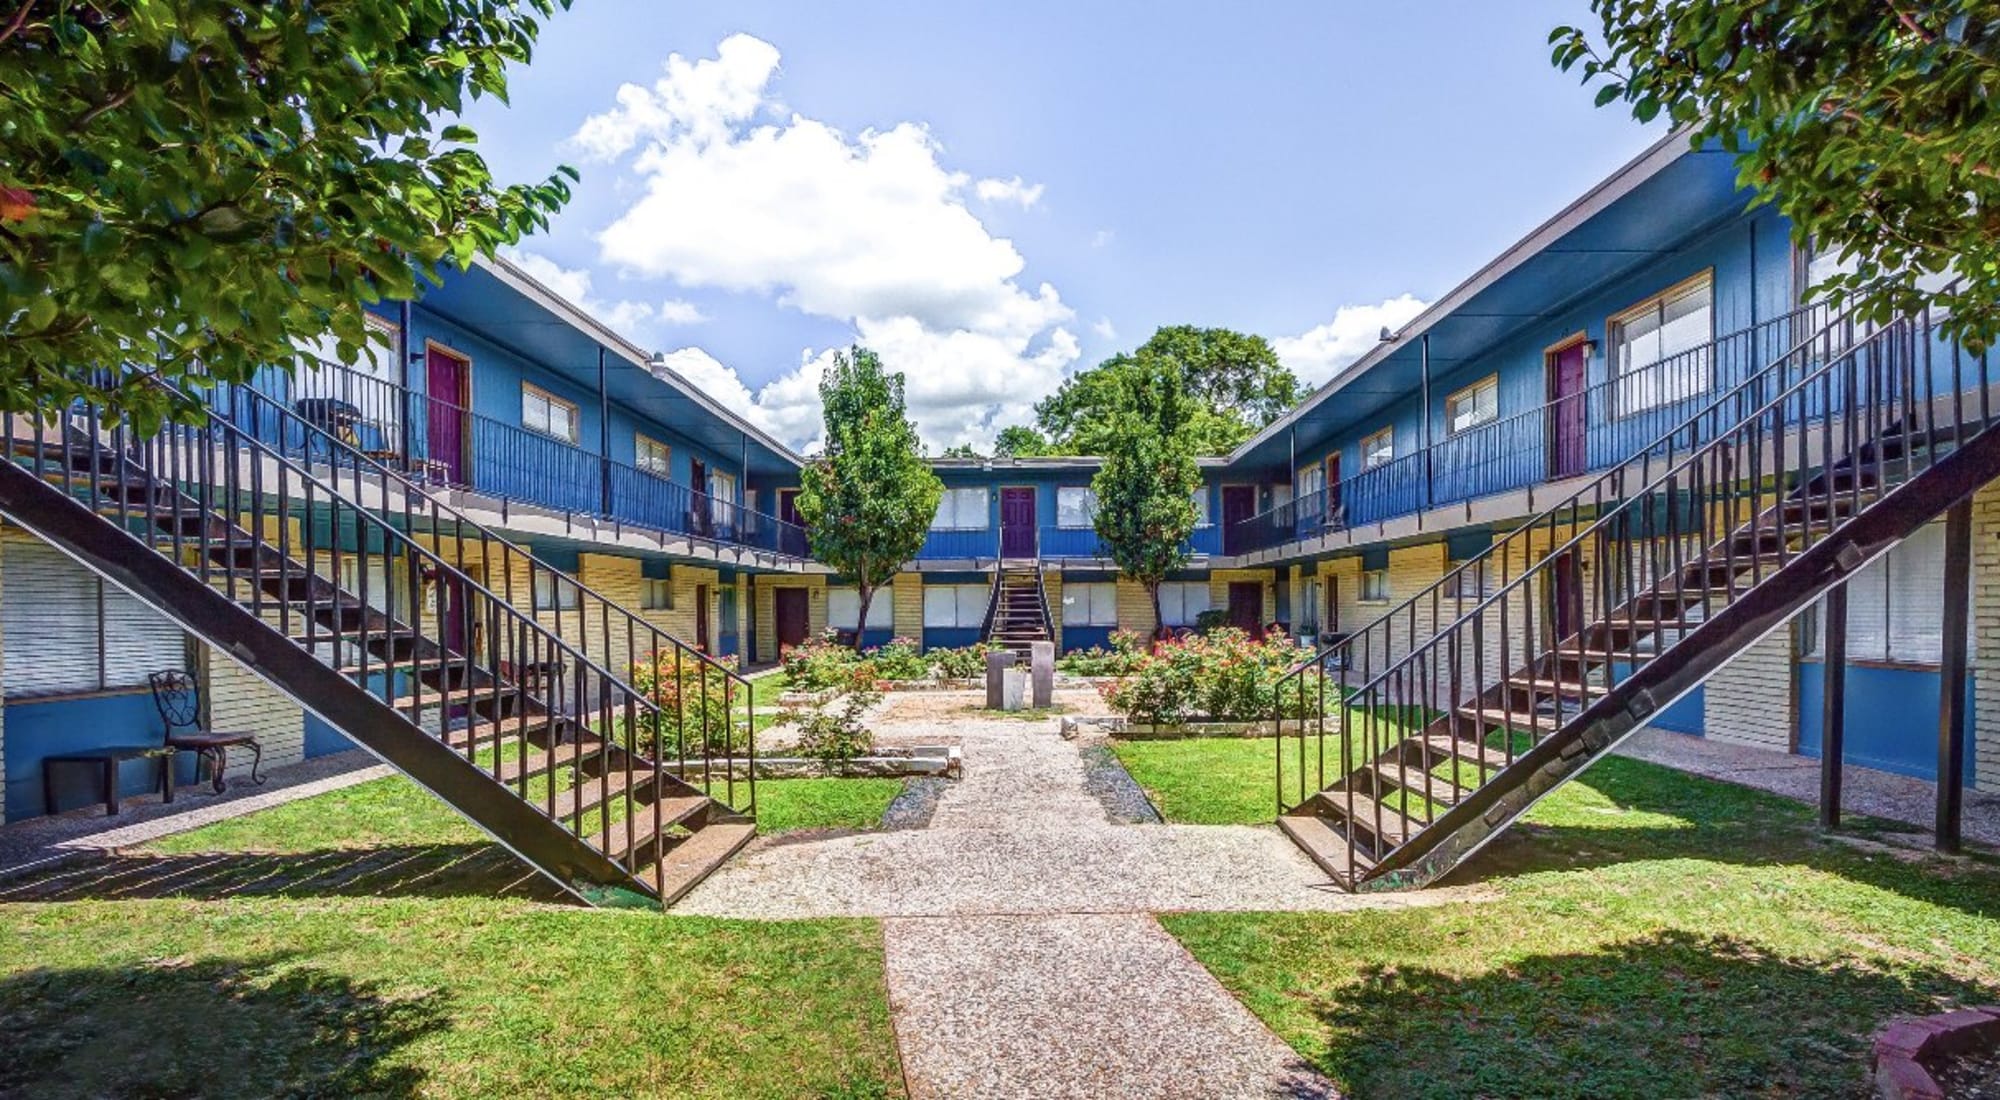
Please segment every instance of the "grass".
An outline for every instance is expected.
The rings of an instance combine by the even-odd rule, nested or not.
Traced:
[[[1621,758],[1609,758],[1557,791],[1466,866],[1455,880],[1492,888],[1492,900],[1340,914],[1176,914],[1161,921],[1248,1006],[1301,1054],[1355,1096],[1532,1095],[1540,1096],[1864,1095],[1867,1039],[1889,1017],[2000,998],[2000,862],[1986,856],[1948,862],[1893,844],[1883,824],[1858,822],[1843,839],[1823,836],[1803,804]],[[1173,770],[1208,776],[1198,807],[1227,817],[1220,789],[1243,750],[1238,742],[1211,740],[1118,747],[1212,753],[1216,766]],[[1256,798],[1268,806],[1269,756]]]
[[[1117,740],[1112,743],[1113,752],[1168,822],[1195,824],[1251,824],[1271,822],[1275,816],[1274,765],[1275,744],[1272,738],[1217,738],[1162,740]]]
[[[667,1095],[697,1097],[888,1097],[903,1091],[888,1014],[879,923],[860,920],[756,922],[677,917],[646,910],[591,910],[494,895],[523,870],[433,798],[395,776],[165,838],[91,876],[64,879],[60,900],[0,904],[0,1014],[13,1038],[0,1049],[0,1092],[63,1095]],[[773,804],[787,814],[851,819],[859,806],[774,782]],[[453,869],[484,864],[484,879]],[[238,1067],[217,1079],[215,1065]]]
[[[759,832],[782,833],[802,830],[838,828],[863,829],[875,827],[893,800],[904,791],[905,779],[858,777],[854,778],[809,778],[760,781],[757,786]]]

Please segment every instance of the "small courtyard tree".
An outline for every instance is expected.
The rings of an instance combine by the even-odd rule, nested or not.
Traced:
[[[1624,103],[1642,123],[1662,116],[1688,130],[1694,143],[1714,142],[1735,154],[1742,183],[1789,218],[1796,242],[1839,256],[1844,269],[1817,288],[1875,321],[1933,304],[1951,312],[1944,328],[1983,348],[2000,336],[2000,11],[1991,0],[1687,0],[1591,0],[1598,28],[1558,27],[1550,36],[1555,64],[1598,84],[1597,104]]]
[[[1186,565],[1190,552],[1187,541],[1198,521],[1193,496],[1201,484],[1195,456],[1183,430],[1190,406],[1180,372],[1162,365],[1123,373],[1121,409],[1104,437],[1104,462],[1092,483],[1097,508],[1093,527],[1108,554],[1124,574],[1145,587],[1153,608],[1157,636],[1164,630],[1159,591],[1168,574]]]
[[[129,365],[171,380],[194,374],[240,383],[265,365],[293,366],[300,342],[331,337],[336,354],[351,363],[368,349],[362,303],[415,297],[419,280],[447,262],[461,266],[546,224],[569,195],[567,171],[536,184],[499,187],[455,116],[477,95],[505,95],[507,67],[528,60],[541,20],[568,1],[366,0],[320,3],[18,0],[0,12],[0,86],[6,106],[0,129],[0,411],[58,408],[79,397],[144,425],[191,409]]]
[[[815,557],[857,582],[860,608],[855,643],[858,650],[874,593],[921,550],[944,488],[925,460],[916,428],[906,415],[903,374],[885,372],[876,353],[858,346],[837,356],[820,383],[825,429],[824,453],[805,467],[798,504]]]

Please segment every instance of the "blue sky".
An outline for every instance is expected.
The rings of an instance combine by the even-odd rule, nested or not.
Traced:
[[[1384,324],[1398,324],[1660,135],[1616,109],[1593,110],[1589,92],[1548,65],[1545,38],[1552,25],[1589,17],[1582,1],[1193,4],[662,3],[657,0],[584,0],[547,26],[534,64],[515,73],[511,107],[483,103],[468,115],[502,179],[533,178],[564,162],[584,173],[574,205],[515,258],[788,442],[806,446],[817,432],[817,372],[832,349],[861,338],[909,376],[911,410],[931,445],[986,441],[1066,377],[1172,323],[1221,325],[1268,336],[1308,381],[1321,382]]]

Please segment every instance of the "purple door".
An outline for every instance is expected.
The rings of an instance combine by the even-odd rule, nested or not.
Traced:
[[[1242,523],[1255,515],[1257,496],[1255,486],[1223,486],[1221,497],[1224,553],[1233,554],[1237,552],[1236,547],[1244,533],[1241,529]]]
[[[1036,556],[1036,501],[1034,488],[1002,488],[1001,493],[1001,556],[1007,558],[1027,558]]]
[[[1549,362],[1550,436],[1550,476],[1559,478],[1581,474],[1587,467],[1587,426],[1585,390],[1586,359],[1584,342],[1579,342],[1553,353]]]
[[[465,453],[465,421],[466,361],[434,347],[427,351],[427,392],[429,397],[427,421],[428,457],[437,473],[452,485],[467,485]]]

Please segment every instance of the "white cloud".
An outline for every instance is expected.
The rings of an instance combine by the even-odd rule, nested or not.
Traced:
[[[906,375],[912,415],[930,446],[988,442],[994,429],[1057,384],[1078,353],[1069,309],[1053,286],[1019,283],[1027,262],[1008,239],[994,237],[968,207],[968,198],[1033,206],[1043,189],[1019,178],[975,180],[940,163],[942,148],[923,125],[912,122],[850,135],[808,116],[781,113],[769,87],[780,60],[774,47],[744,34],[723,40],[714,59],[668,58],[664,75],[649,88],[627,85],[618,92],[616,108],[587,120],[572,141],[595,157],[628,159],[637,197],[598,237],[602,260],[642,276],[671,278],[680,285],[768,295],[786,307],[852,324],[856,337]],[[749,400],[789,442],[802,437],[782,429],[805,404],[817,405],[814,367],[828,352],[807,351],[799,369],[764,387]]]
[[[805,353],[799,368],[780,377],[753,393],[732,367],[727,366],[699,347],[688,347],[662,353],[662,365],[696,389],[801,452],[817,446],[822,428],[818,385],[832,352]]]
[[[1117,336],[1117,331],[1112,321],[1107,317],[1102,317],[1092,325],[1091,330],[1098,336],[1106,340],[1115,340]]]
[[[543,286],[626,337],[635,338],[656,320],[674,323],[691,323],[678,316],[669,316],[668,312],[676,308],[693,312],[692,320],[704,320],[691,304],[671,300],[659,308],[633,300],[601,301],[593,295],[593,276],[588,270],[565,268],[545,256],[519,248],[502,249],[502,255]]]
[[[677,325],[698,324],[710,319],[694,304],[680,299],[670,299],[663,302],[655,313],[662,323]]]
[[[1017,175],[1005,180],[994,178],[980,179],[975,186],[975,192],[982,201],[990,203],[1014,203],[1025,209],[1037,205],[1046,186],[1039,183],[1031,185],[1025,183],[1021,176]]]
[[[1428,304],[1407,293],[1372,305],[1346,305],[1337,309],[1332,320],[1297,336],[1276,338],[1270,342],[1283,363],[1290,368],[1310,387],[1320,386],[1379,343],[1381,330],[1387,326],[1392,332],[1419,314]]]
[[[1115,241],[1115,231],[1108,229],[1099,229],[1093,235],[1089,243],[1093,249],[1100,249],[1108,246]]]

